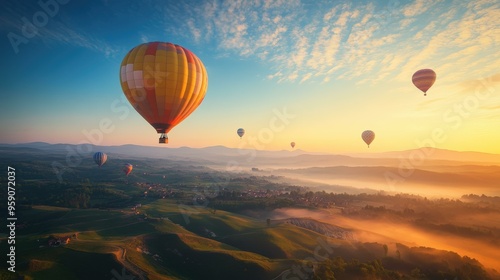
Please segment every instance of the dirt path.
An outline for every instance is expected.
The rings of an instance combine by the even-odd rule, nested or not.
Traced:
[[[128,274],[133,274],[135,277],[132,279],[148,280],[147,273],[134,264],[130,262],[126,259],[126,254],[127,250],[125,248],[118,246],[118,250],[112,253],[115,255],[115,256],[118,262],[124,267]],[[121,274],[121,271],[117,273]]]
[[[281,277],[282,279],[282,275],[285,273],[290,271],[290,269],[283,271],[279,274],[279,275],[272,279],[270,280],[275,280]],[[295,277],[292,279],[297,279],[299,278],[295,278]]]
[[[117,249],[113,251],[109,251],[107,252],[113,254],[118,262],[124,267],[126,271],[124,276],[127,275],[132,275],[134,278],[121,277],[117,279],[137,280],[139,279],[142,280],[148,280],[149,278],[147,277],[148,273],[137,266],[133,263],[127,260],[126,257],[127,249],[121,246],[117,245],[110,245]],[[91,240],[84,240],[78,239],[78,234],[75,239],[80,243],[86,243],[91,244],[95,242]],[[122,275],[123,271],[116,271],[117,275]],[[114,277],[115,279],[118,277]]]

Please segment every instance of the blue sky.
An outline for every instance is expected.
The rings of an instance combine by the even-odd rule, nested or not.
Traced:
[[[36,1],[3,1],[0,17],[2,60],[0,92],[1,143],[41,141],[52,143],[75,143],[90,142],[101,145],[119,145],[124,144],[157,145],[157,133],[125,102],[119,81],[119,65],[128,51],[143,42],[162,41],[176,43],[193,51],[203,62],[208,72],[208,90],[204,101],[194,113],[169,133],[170,147],[202,147],[216,145],[265,149],[290,149],[289,142],[295,141],[300,149],[325,152],[352,152],[367,151],[360,137],[362,130],[372,129],[377,135],[369,151],[381,151],[417,148],[429,139],[438,147],[459,150],[472,150],[499,153],[500,123],[499,71],[500,5],[498,1],[236,1],[89,1],[63,0],[39,1],[52,4],[48,12]],[[411,84],[411,74],[422,68],[433,68],[439,77],[426,97]],[[291,117],[278,129],[270,123],[283,110]],[[111,122],[112,129],[92,138],[102,120]],[[246,128],[246,138],[240,140],[235,131],[240,127]],[[36,25],[36,33],[24,24],[23,18]],[[442,131],[443,137],[433,137],[435,130]]]

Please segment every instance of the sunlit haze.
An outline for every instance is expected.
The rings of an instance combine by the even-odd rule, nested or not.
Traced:
[[[0,279],[149,279],[154,280],[195,279],[284,280],[288,279],[357,280],[447,279],[500,280],[500,1],[496,0],[169,0],[93,0],[5,0],[0,6],[1,57],[0,82],[0,181],[3,185],[0,206],[7,232],[0,232],[0,254],[7,257],[7,269],[0,270]]]
[[[0,143],[36,142],[108,145],[131,144],[157,146],[157,133],[126,101],[119,82],[120,63],[129,50],[143,42],[156,41],[172,42],[190,50],[202,60],[208,72],[208,90],[204,100],[197,110],[169,133],[170,142],[167,147],[203,147],[221,145],[229,147],[265,150],[287,150],[291,141],[298,143],[295,149],[325,153],[374,152],[412,149],[427,146],[460,151],[500,152],[500,136],[499,55],[498,48],[500,37],[498,1],[416,1],[141,1],[68,1],[44,22],[33,16],[43,8],[35,1],[6,1],[0,13],[2,59],[0,119],[2,130]],[[437,79],[426,96],[411,83],[413,72],[429,67],[437,73]],[[361,131],[372,129],[377,135],[369,150],[361,139]],[[24,26],[23,18],[38,23],[34,30]],[[242,140],[235,132],[241,126],[247,131]]]

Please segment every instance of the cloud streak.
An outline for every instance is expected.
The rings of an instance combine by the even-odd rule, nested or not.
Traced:
[[[122,50],[118,47],[112,45],[105,41],[90,34],[82,29],[72,25],[68,22],[63,21],[63,16],[59,16],[65,8],[65,6],[59,5],[54,14],[50,15],[38,5],[27,3],[15,4],[7,2],[1,15],[0,20],[0,30],[4,31],[8,34],[14,34],[26,39],[27,43],[34,42],[42,42],[48,45],[56,43],[85,48],[103,54],[107,57],[112,57]],[[34,23],[34,16],[36,13],[45,15],[47,20],[43,25]],[[26,38],[23,32],[23,28],[34,35]],[[26,27],[23,18],[31,24],[31,27]],[[22,45],[22,43],[17,46],[18,52]]]
[[[498,1],[490,0],[475,1],[470,3],[458,0],[415,0],[410,2],[394,1],[384,1],[364,3],[321,1],[312,2],[303,0],[278,1],[264,0],[215,0],[198,2],[193,0],[171,3],[148,1],[140,5],[131,5],[128,9],[138,9],[150,15],[150,19],[140,23],[150,29],[151,25],[160,23],[162,31],[170,36],[181,36],[197,44],[213,48],[219,52],[219,56],[234,55],[247,59],[256,59],[268,65],[268,72],[262,75],[277,82],[310,83],[323,83],[338,80],[351,80],[357,84],[372,84],[392,82],[407,82],[413,73],[420,68],[434,68],[439,74],[439,83],[443,85],[455,84],[459,81],[491,75],[496,71],[499,56],[500,30],[497,25],[500,12]],[[123,52],[120,47],[110,44],[109,40],[71,24],[62,17],[57,16],[50,19],[50,25],[40,29],[38,35],[32,40],[40,40],[47,44],[60,43],[85,48],[112,57]],[[19,32],[21,27],[20,20],[29,10],[34,11],[40,8],[35,5],[6,5],[0,21],[0,29]],[[116,2],[112,10],[119,15],[130,17],[135,11],[129,10]],[[150,39],[151,32],[144,30],[138,30],[141,43]]]
[[[265,76],[279,82],[325,82],[337,79],[357,79],[358,83],[376,83],[389,80],[406,81],[414,71],[425,65],[429,65],[443,71],[459,70],[459,75],[443,80],[452,84],[467,75],[476,76],[495,69],[498,56],[496,49],[500,36],[496,23],[499,16],[499,6],[496,1],[477,1],[469,3],[461,1],[431,1],[417,0],[403,5],[397,1],[353,5],[319,1],[314,5],[304,1],[274,1],[246,0],[232,1],[215,0],[190,8],[189,18],[173,17],[195,42],[201,44],[214,43],[218,49],[245,57],[254,57],[269,63],[271,69]]]

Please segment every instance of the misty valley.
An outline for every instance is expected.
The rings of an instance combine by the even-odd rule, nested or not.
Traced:
[[[500,199],[498,195],[500,163],[496,155],[470,153],[459,157],[452,151],[437,150],[396,185],[387,186],[386,175],[388,171],[401,177],[399,164],[409,151],[366,156],[310,154],[302,151],[259,151],[249,160],[250,151],[243,152],[223,147],[191,148],[159,148],[135,146],[85,147],[39,143],[0,145],[1,163],[16,169],[15,273],[2,272],[0,279],[337,279],[500,279]],[[92,160],[92,153],[99,150],[106,150],[109,160],[99,168]],[[9,251],[8,234],[2,233],[0,245],[3,253]],[[126,164],[134,165],[126,176],[121,168]],[[7,209],[6,199],[1,199],[2,209]],[[0,176],[6,182],[6,172]]]

